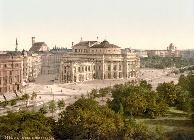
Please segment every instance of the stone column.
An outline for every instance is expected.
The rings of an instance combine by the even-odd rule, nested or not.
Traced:
[[[117,70],[116,68],[117,74],[117,80],[119,77],[119,70],[120,72],[119,67],[119,62],[117,62]]]
[[[113,62],[111,62],[110,67],[110,79],[113,79]]]
[[[104,54],[102,57],[102,74],[101,77],[103,81],[104,78]]]

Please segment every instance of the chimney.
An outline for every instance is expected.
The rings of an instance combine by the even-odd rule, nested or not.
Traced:
[[[72,44],[72,48],[74,44],[74,43],[73,41]]]
[[[35,37],[32,37],[32,47],[34,45],[35,41]]]

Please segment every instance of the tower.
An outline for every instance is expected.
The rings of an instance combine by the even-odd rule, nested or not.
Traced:
[[[32,47],[34,45],[35,41],[35,37],[32,37]]]
[[[16,37],[16,45],[15,50],[17,53],[18,49],[18,42]]]

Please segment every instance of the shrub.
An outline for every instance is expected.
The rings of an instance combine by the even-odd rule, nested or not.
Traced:
[[[18,100],[14,99],[10,101],[12,103],[10,104],[11,106],[16,105],[17,101]]]

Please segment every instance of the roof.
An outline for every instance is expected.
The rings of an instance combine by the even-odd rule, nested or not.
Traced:
[[[111,44],[107,41],[105,40],[99,44],[97,44],[91,47],[92,48],[121,48],[119,46],[112,44]]]
[[[82,41],[80,42],[73,46],[90,46],[98,42],[96,41]]]
[[[37,42],[35,43],[34,43],[32,47],[31,47],[29,51],[40,51],[40,50],[42,46],[46,46],[48,45],[44,42]]]

